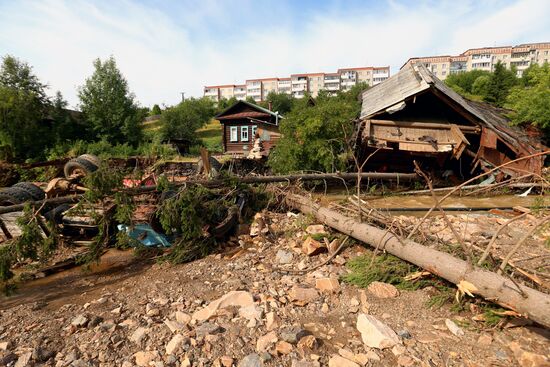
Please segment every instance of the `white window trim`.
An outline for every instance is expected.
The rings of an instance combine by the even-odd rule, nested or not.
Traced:
[[[248,142],[249,140],[249,127],[247,126],[241,126],[241,142]]]
[[[238,142],[238,127],[236,126],[230,126],[230,142]]]
[[[255,139],[256,134],[257,130],[257,125],[253,125],[252,127],[251,125],[251,131],[252,139]]]

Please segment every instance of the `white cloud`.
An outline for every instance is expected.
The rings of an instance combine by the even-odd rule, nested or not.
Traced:
[[[333,71],[339,67],[371,65],[391,65],[394,72],[410,57],[434,54],[452,54],[473,47],[550,40],[550,32],[545,21],[550,14],[550,2],[543,0],[529,0],[503,3],[497,0],[481,3],[473,1],[417,2],[409,4],[389,0],[385,5],[354,7],[347,9],[346,5],[303,10],[298,14],[291,14],[292,6],[281,1],[261,6],[250,0],[238,4],[213,0],[178,3],[167,6],[161,1],[157,6],[140,4],[128,1],[98,2],[49,0],[0,3],[0,54],[11,53],[33,65],[38,75],[51,85],[52,92],[60,89],[73,106],[77,103],[76,89],[92,71],[92,59],[114,55],[132,90],[143,105],[158,103],[174,104],[179,100],[179,93],[184,91],[188,95],[200,96],[204,84],[241,83],[247,78],[289,75],[300,72]]]

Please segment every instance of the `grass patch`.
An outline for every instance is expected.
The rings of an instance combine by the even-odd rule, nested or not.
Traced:
[[[372,262],[372,253],[357,257],[348,262],[348,267],[352,273],[343,276],[343,280],[349,283],[362,287],[367,287],[371,282],[378,281],[388,283],[393,285],[402,290],[413,290],[427,286],[434,285],[434,281],[433,277],[423,277],[413,280],[406,280],[405,277],[410,274],[419,271],[421,269],[394,256],[389,254],[384,254],[376,256]]]
[[[206,125],[197,131],[197,135],[199,139],[206,148],[211,152],[222,152],[222,128],[220,123],[216,120],[212,120]]]

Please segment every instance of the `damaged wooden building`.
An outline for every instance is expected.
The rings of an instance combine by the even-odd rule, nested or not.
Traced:
[[[422,64],[413,64],[406,67],[397,74],[380,84],[364,92],[362,96],[362,109],[357,131],[357,140],[359,155],[365,159],[375,152],[367,163],[365,169],[380,171],[409,172],[414,170],[413,160],[421,162],[423,168],[431,171],[465,177],[480,171],[485,171],[509,161],[534,154],[543,149],[538,131],[511,125],[506,115],[507,111],[482,102],[476,102],[463,98],[431,73]],[[541,174],[544,157],[539,156],[513,163],[500,170],[497,180],[507,176],[518,177],[528,173]]]

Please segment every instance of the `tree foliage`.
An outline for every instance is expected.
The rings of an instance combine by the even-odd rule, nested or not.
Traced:
[[[96,139],[104,138],[114,143],[120,143],[127,142],[135,146],[141,141],[141,120],[144,114],[139,112],[134,96],[129,90],[128,83],[118,68],[114,58],[110,58],[104,61],[97,59],[93,62],[94,72],[79,89],[78,94],[81,103],[80,106],[85,118],[90,125]]]
[[[152,108],[150,112],[150,116],[154,116],[159,115],[163,112],[162,111],[158,104],[155,104]]]
[[[215,110],[214,103],[205,97],[199,99],[189,98],[175,106],[166,109],[162,114],[160,120],[161,123],[160,134],[163,140],[180,139],[188,140],[193,143],[197,140],[196,130],[202,127],[214,116]]]
[[[486,87],[486,94],[482,97],[486,101],[492,103],[500,107],[504,105],[510,89],[517,83],[516,73],[514,69],[510,70],[505,67],[499,60],[494,69],[493,73],[490,74]]]
[[[294,97],[285,93],[281,93],[269,92],[264,102],[261,103],[261,107],[268,108],[271,103],[271,110],[277,112],[283,116],[291,110],[295,99]]]
[[[474,89],[474,85],[477,79],[481,77],[488,77],[491,73],[487,71],[481,70],[471,70],[471,71],[453,74],[448,75],[446,79],[445,78],[445,83],[453,89],[458,93],[465,95],[475,95]]]
[[[358,116],[360,109],[359,94],[366,85],[360,85],[350,91],[340,93],[336,96],[332,97],[325,91],[320,92],[314,104],[309,103],[309,95],[296,101],[293,108],[280,122],[280,131],[282,136],[269,158],[269,164],[273,170],[279,173],[285,173],[297,171],[315,171],[332,172],[345,169],[349,158],[348,145],[346,139],[351,136],[353,125],[352,120]]]
[[[45,147],[50,144],[53,136],[51,122],[46,118],[51,105],[45,91],[46,86],[40,82],[37,76],[32,72],[32,68],[27,64],[11,56],[5,56],[0,69],[0,158],[7,159],[13,158],[20,159],[39,157],[43,154]]]
[[[530,123],[545,130],[547,135],[550,136],[550,66],[546,62],[543,66],[533,65],[529,68],[525,70],[521,81],[519,85],[512,87],[508,96],[506,106],[514,111],[511,115],[512,121],[518,124],[523,123]]]

